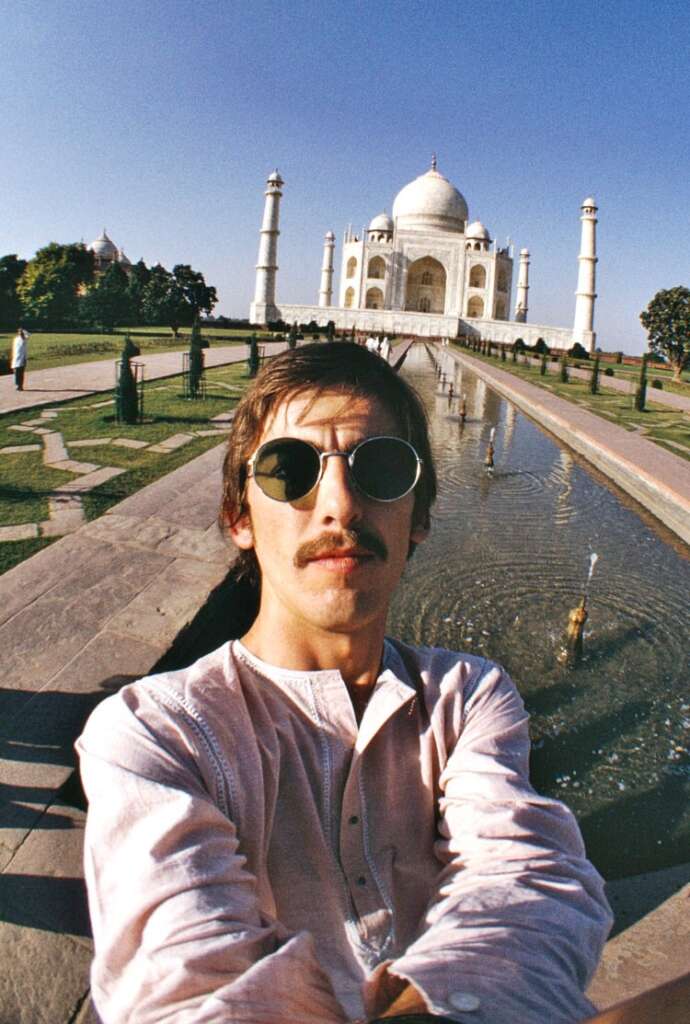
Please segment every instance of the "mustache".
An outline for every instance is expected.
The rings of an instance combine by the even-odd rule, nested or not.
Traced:
[[[386,562],[388,555],[388,549],[382,538],[375,532],[365,527],[357,527],[333,533],[325,533],[314,539],[306,542],[299,547],[293,559],[294,565],[298,568],[303,568],[311,560],[334,550],[353,548],[368,552]]]

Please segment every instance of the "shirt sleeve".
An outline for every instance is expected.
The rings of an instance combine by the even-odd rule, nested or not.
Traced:
[[[213,783],[204,778],[189,730],[134,686],[98,706],[77,744],[89,807],[85,837],[85,870],[95,945],[92,979],[92,997],[103,1024],[275,1024],[282,1020],[305,1024],[342,1024],[347,1019],[326,975],[318,963],[310,934],[290,932],[260,909],[256,878],[249,872],[235,825],[212,797]]]
[[[523,703],[510,679],[496,665],[487,665],[465,704],[460,735],[442,773],[439,828],[436,853],[441,864],[435,894],[428,907],[420,934],[403,956],[389,964],[389,971],[414,983],[435,1012],[447,1014],[466,1024],[564,1024],[583,1020],[596,1011],[582,993],[595,970],[612,920],[600,876],[588,861],[575,816],[561,803],[538,795],[528,782],[530,741]]]

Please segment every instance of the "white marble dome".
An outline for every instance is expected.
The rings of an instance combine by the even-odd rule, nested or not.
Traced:
[[[118,249],[109,237],[104,229],[102,235],[92,242],[88,247],[100,260],[117,260],[119,255]]]
[[[460,192],[432,165],[431,169],[408,184],[397,195],[393,205],[393,217],[399,228],[416,228],[424,230],[439,228],[446,230],[463,232],[468,215],[467,203]]]
[[[471,223],[467,228],[465,233],[467,238],[479,240],[490,241],[489,233],[486,227],[478,220]]]
[[[391,218],[385,211],[373,218],[369,225],[368,230],[373,231],[392,232],[394,226]]]

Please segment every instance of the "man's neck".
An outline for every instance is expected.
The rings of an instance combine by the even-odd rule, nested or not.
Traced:
[[[241,640],[247,649],[263,661],[276,667],[300,671],[339,670],[356,706],[367,698],[379,675],[383,649],[384,623],[372,623],[353,633],[321,632],[313,629],[306,631],[297,624],[293,625],[270,623],[260,614]]]

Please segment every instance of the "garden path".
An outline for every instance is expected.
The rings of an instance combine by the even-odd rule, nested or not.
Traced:
[[[0,414],[68,400],[79,396],[111,390],[115,387],[115,360],[105,360],[88,362],[42,370],[32,371],[29,360],[23,391],[15,391],[13,375],[0,377]],[[149,380],[181,374],[183,351],[149,354],[137,357],[136,362],[144,365],[145,380]],[[214,346],[204,351],[204,362],[207,369],[246,360],[249,346],[243,345],[227,346]]]

